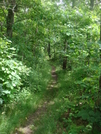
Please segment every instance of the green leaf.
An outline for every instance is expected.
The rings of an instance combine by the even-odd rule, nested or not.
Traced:
[[[5,94],[10,94],[10,91],[6,90],[1,91]]]
[[[0,105],[4,104],[3,103],[3,99],[1,97],[0,99]]]
[[[78,117],[82,117],[83,120],[85,120],[89,119],[89,116],[88,111],[87,111],[83,109],[80,111],[79,112],[77,115]]]

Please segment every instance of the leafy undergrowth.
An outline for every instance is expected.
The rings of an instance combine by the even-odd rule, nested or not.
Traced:
[[[82,66],[82,67],[72,71],[68,71],[68,74],[66,70],[65,72],[62,71],[58,73],[59,79],[59,83],[61,83],[59,87],[61,91],[60,92],[60,97],[58,98],[62,98],[62,104],[60,109],[61,115],[59,118],[59,129],[62,125],[62,132],[60,133],[66,134],[68,131],[68,134],[98,134],[98,133],[100,134],[101,130],[100,128],[101,126],[101,121],[100,123],[101,118],[100,105],[99,107],[96,103],[98,99],[98,95],[97,91],[98,85],[97,76],[93,69],[93,74],[92,72],[92,68],[87,68]],[[89,77],[92,73],[93,77]]]
[[[27,90],[23,91],[26,96],[21,96],[21,98],[18,104],[9,105],[9,108],[5,108],[9,111],[3,112],[4,111],[1,112],[2,116],[0,118],[1,123],[0,130],[2,132],[10,134],[13,134],[14,130],[27,122],[27,118],[33,113],[34,113],[40,103],[43,104],[47,100],[48,104],[44,114],[37,120],[35,120],[35,121],[31,128],[34,133],[35,131],[35,134],[100,134],[101,130],[101,118],[100,105],[97,105],[97,100],[98,102],[97,95],[97,89],[98,87],[96,71],[95,72],[93,68],[89,68],[83,67],[69,71],[65,70],[65,71],[61,69],[62,68],[58,66],[56,70],[56,73],[58,78],[56,86],[54,86],[49,90],[44,90],[41,92],[33,93],[33,94],[28,92]],[[43,82],[43,89],[46,89],[48,82],[50,78],[50,75],[44,74],[44,78],[42,81],[41,86]],[[93,74],[93,77],[90,77],[91,74]],[[47,78],[47,82],[45,82],[46,80],[45,79]]]
[[[83,67],[77,69],[79,70],[75,71],[65,71],[61,70],[58,66],[57,71],[58,79],[57,88],[54,87],[50,95],[48,91],[45,97],[50,96],[51,99],[52,97],[52,104],[48,105],[47,112],[41,119],[35,122],[35,125],[33,128],[33,131],[35,126],[38,126],[37,127],[37,131],[36,129],[35,134],[82,134],[100,134],[101,130],[101,117],[100,106],[98,106],[96,105],[97,97],[97,91],[95,90],[97,87],[97,80],[92,79],[83,83],[83,82],[84,78],[86,80],[88,77],[89,72],[90,74],[92,73],[92,69],[83,68]],[[91,83],[96,86],[94,87],[89,84],[89,86],[88,87],[87,82]],[[93,69],[93,75],[96,79],[97,76]],[[84,85],[82,84],[85,84],[85,88],[84,89]],[[95,88],[94,90],[92,89]],[[79,84],[78,82],[79,80]],[[93,84],[92,82],[93,80]]]
[[[38,104],[41,104],[43,100],[43,95],[46,89],[48,81],[49,81],[51,77],[50,70],[51,69],[47,62],[46,64],[45,62],[44,66],[41,67],[41,71],[39,68],[35,69],[33,67],[33,71],[32,72],[25,83],[25,87],[22,87],[22,88],[18,94],[17,94],[16,98],[13,98],[10,102],[3,104],[3,105],[0,110],[0,133],[9,134],[14,134],[14,131],[22,125],[26,123],[28,119],[29,115],[30,115],[35,112],[38,106]]]
[[[0,114],[1,114],[0,121],[0,133],[6,133],[11,134],[13,130],[21,124],[24,123],[25,119],[26,121],[27,119],[28,114],[34,112],[37,106],[37,103],[39,103],[39,96],[34,94],[35,95],[31,95],[28,91],[29,97],[28,95],[26,100],[26,98],[24,98],[21,100],[20,101],[20,102],[13,104],[15,103],[11,104],[10,104],[6,106],[5,106]],[[3,112],[4,111],[6,112]]]

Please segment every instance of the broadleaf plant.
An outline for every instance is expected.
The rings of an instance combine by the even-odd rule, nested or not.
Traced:
[[[10,46],[10,42],[9,42],[6,40],[0,39],[0,104],[2,104],[4,102],[9,100],[10,96],[12,96],[16,95],[16,93],[20,91],[21,87],[22,86],[24,81],[26,78],[25,76],[29,75],[30,69],[25,66],[22,62],[17,60],[17,57],[15,52],[15,48],[11,48]]]

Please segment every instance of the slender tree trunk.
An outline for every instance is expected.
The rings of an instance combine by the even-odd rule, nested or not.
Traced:
[[[67,66],[67,57],[65,55],[63,58],[63,70],[66,70]]]
[[[72,8],[74,8],[75,4],[75,0],[72,0]]]
[[[0,23],[1,27],[1,33],[3,31],[2,24],[3,23]]]
[[[67,67],[67,56],[64,56],[63,59],[63,69],[64,71]],[[65,39],[64,51],[65,53],[67,49],[67,41]]]
[[[90,0],[90,9],[93,10],[94,4],[94,0]]]
[[[56,56],[55,50],[55,46],[54,48],[54,60]]]
[[[51,58],[51,54],[50,45],[50,41],[48,44],[47,50],[49,58]]]
[[[14,14],[12,10],[13,9],[8,9],[7,24],[7,36],[12,37],[12,28],[14,21]]]
[[[7,22],[7,35],[8,37],[12,37],[12,32],[13,34],[12,29],[14,21],[14,11],[16,6],[15,1],[16,0],[9,0],[9,5],[10,5],[8,9]]]

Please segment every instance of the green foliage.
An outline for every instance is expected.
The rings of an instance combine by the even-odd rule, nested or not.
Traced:
[[[17,60],[16,57],[15,48],[11,48],[10,46],[10,42],[6,41],[2,39],[0,39],[0,83],[1,85],[0,92],[1,90],[0,95],[2,101],[0,102],[6,102],[10,101],[7,99],[11,98],[15,98],[15,94],[16,95],[18,91],[19,93],[22,85],[23,85],[23,81],[25,81],[27,75],[29,75],[30,69],[23,65],[23,63]]]
[[[31,91],[34,92],[40,92],[45,91],[45,87],[47,86],[47,83],[50,78],[50,67],[47,61],[46,61],[42,58],[41,57],[40,61],[35,61],[38,62],[34,67],[34,64],[31,72],[29,75],[31,77],[28,77],[27,82]],[[44,65],[43,63],[44,61]],[[48,73],[47,71],[48,69]]]
[[[84,1],[77,0],[73,6],[73,1],[69,0],[67,1],[63,0],[63,3],[57,3],[53,0],[41,0],[17,0],[16,2],[18,7],[17,12],[14,13],[14,17],[13,32],[12,43],[8,40],[0,39],[0,104],[7,103],[11,101],[13,105],[21,101],[21,108],[29,107],[31,93],[40,93],[46,89],[46,86],[50,77],[50,69],[49,65],[46,60],[47,59],[47,46],[50,42],[50,50],[51,58],[55,59],[54,61],[58,63],[58,66],[62,66],[64,57],[67,57],[67,70],[63,71],[58,70],[59,83],[58,86],[59,90],[57,94],[57,106],[53,106],[53,109],[57,108],[57,111],[53,110],[52,118],[48,116],[48,119],[42,119],[45,121],[44,126],[40,128],[39,133],[48,124],[48,127],[42,132],[47,133],[55,133],[56,129],[56,120],[61,124],[62,128],[59,133],[79,134],[83,134],[92,133],[93,130],[96,131],[97,125],[101,124],[100,114],[99,110],[101,110],[100,101],[101,98],[98,94],[99,85],[100,64],[100,60],[99,45],[100,47],[99,34],[100,31],[99,26],[99,12],[100,14],[99,6],[96,2],[95,10],[93,12],[89,10],[90,4],[88,0]],[[0,27],[1,32],[0,36],[5,36],[7,28],[5,24],[7,24],[6,20],[8,7],[7,7],[10,3],[6,1],[0,10]],[[47,123],[50,118],[50,124]],[[62,117],[62,122],[60,123],[59,119],[61,120]],[[18,117],[14,117],[16,121]],[[26,105],[26,100],[28,102]]]
[[[7,11],[3,5],[1,5],[0,12],[0,17],[1,15],[0,20],[0,37],[3,37],[4,33],[5,35],[6,27],[5,28],[6,21],[6,17]]]
[[[29,116],[29,111],[30,113],[30,114],[34,112],[35,112],[36,108],[37,108],[37,104],[41,103],[40,102],[40,97],[41,99],[43,94],[32,94],[29,89],[23,89],[22,91],[17,94],[16,99],[17,97],[17,102],[13,101],[15,102],[8,104],[10,105],[5,105],[2,109],[2,111],[0,111],[1,116],[0,117],[0,132],[6,133],[10,134],[15,132],[16,128],[20,126],[22,124],[26,122]]]
[[[91,123],[98,122],[100,122],[101,118],[101,115],[99,111],[94,112],[93,109],[87,109],[85,110],[83,109],[80,111],[79,112],[77,115],[78,117],[82,117],[83,120],[86,120]]]
[[[11,103],[7,104],[6,103],[0,112],[1,116],[0,117],[1,123],[0,128],[0,132],[9,133],[7,134],[14,133],[16,128],[28,121],[27,119],[29,118],[30,114],[33,114],[36,110],[39,103],[41,104],[43,100],[42,100],[46,90],[47,86],[47,82],[49,81],[50,77],[50,67],[46,61],[45,66],[42,66],[40,70],[38,67],[36,71],[34,67],[32,71],[26,80],[22,86],[21,90],[16,94],[14,99],[10,99],[12,100]],[[25,80],[22,76],[21,78],[23,79],[20,80]],[[37,72],[38,71],[40,72]],[[40,74],[42,75],[39,75]]]

